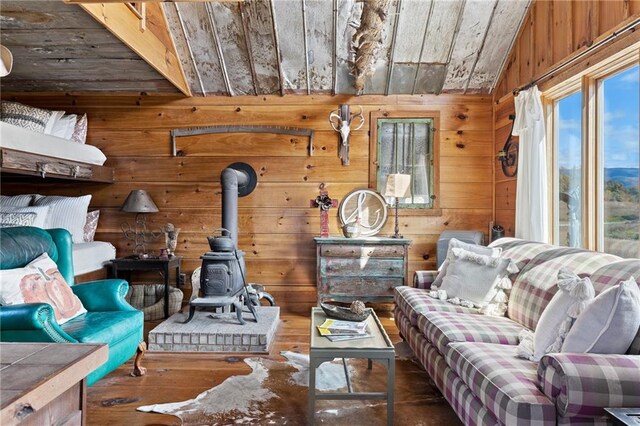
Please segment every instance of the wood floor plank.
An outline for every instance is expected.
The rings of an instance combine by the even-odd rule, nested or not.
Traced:
[[[242,360],[249,355],[241,354],[180,353],[147,353],[143,364],[148,370],[145,377],[131,377],[132,360],[125,364],[88,389],[88,424],[110,425],[124,424],[128,426],[143,425],[180,425],[181,421],[173,416],[135,411],[137,407],[150,404],[182,401],[193,398],[200,393],[221,383],[230,376],[250,374],[251,368]],[[403,362],[396,365],[396,399],[394,407],[396,424],[411,425],[455,425],[460,423],[452,409],[424,378],[427,373],[417,363]],[[309,314],[300,315],[288,313],[281,317],[281,323],[270,351],[264,358],[282,361],[281,351],[295,351],[308,354],[309,346]],[[377,310],[380,319],[394,344],[401,341],[390,310]],[[299,410],[306,405],[306,400],[300,404],[287,404],[285,409],[291,412],[278,413],[293,418],[300,415]],[[361,424],[375,425],[384,423],[384,415],[370,418],[363,414]],[[157,325],[160,321],[145,322],[145,335]],[[367,411],[371,415],[381,410]]]

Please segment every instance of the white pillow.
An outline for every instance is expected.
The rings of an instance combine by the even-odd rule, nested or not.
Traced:
[[[607,289],[597,296],[578,317],[566,337],[561,352],[611,354],[625,354],[635,337],[640,327],[640,291],[635,280],[632,276],[631,278]]]
[[[91,199],[91,195],[77,197],[45,196],[37,199],[33,204],[37,206],[49,206],[50,208],[45,225],[46,229],[57,228],[67,229],[72,235],[72,239],[74,243],[80,243],[84,242],[84,227],[89,205]]]
[[[438,270],[439,272],[431,286],[432,290],[437,290],[442,285],[442,281],[447,272],[448,267],[452,256],[452,249],[459,248],[479,254],[494,257],[500,257],[502,250],[501,248],[492,248],[475,244],[466,243],[455,238],[450,238],[448,246],[447,255],[444,261]]]
[[[48,134],[69,140],[71,140],[72,136],[74,132],[77,119],[77,117],[74,113],[69,115],[65,115],[59,117],[56,115],[52,115],[53,121],[50,130]],[[64,111],[54,111],[55,114],[61,112],[64,114]]]
[[[0,206],[0,212],[5,213],[33,213],[37,214],[30,226],[45,228],[48,216],[49,206],[41,206],[19,207],[8,207]]]
[[[37,215],[35,212],[23,213],[14,213],[16,212],[8,213],[0,212],[0,228],[14,227],[23,226],[33,226],[33,223],[37,217]]]
[[[581,278],[570,270],[560,269],[558,276],[558,290],[549,303],[544,309],[533,334],[525,333],[521,337],[518,349],[518,356],[538,362],[546,353],[560,353],[565,336],[569,332],[574,318],[576,318],[594,296],[595,291],[589,277]]]
[[[0,279],[0,304],[5,305],[10,305],[28,303],[47,303],[53,307],[57,323],[62,324],[77,316],[87,312],[80,300],[73,292],[60,273],[55,262],[51,260],[47,254],[44,253],[23,268],[3,270]]]
[[[449,259],[449,264],[440,289],[446,292],[448,298],[456,298],[473,303],[474,306],[482,308],[490,302],[498,291],[497,287],[501,280],[511,273],[517,272],[517,268],[509,258],[493,257],[479,254],[460,248],[451,248],[452,255]]]
[[[30,206],[34,198],[34,194],[21,194],[23,195],[10,196],[0,195],[0,207],[26,207]]]

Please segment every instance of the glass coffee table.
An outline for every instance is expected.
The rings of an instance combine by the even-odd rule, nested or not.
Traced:
[[[314,423],[316,400],[364,400],[387,399],[387,425],[393,425],[395,366],[395,349],[374,311],[367,319],[367,325],[371,338],[337,342],[332,342],[318,333],[317,326],[323,323],[327,317],[321,308],[313,307],[311,313],[309,381],[308,406],[308,416],[310,426]],[[368,359],[368,368],[371,369],[373,360],[380,363],[387,369],[387,392],[353,392],[346,364],[345,358],[353,358]],[[316,392],[316,370],[322,363],[332,361],[336,358],[342,358],[347,384],[347,392]]]

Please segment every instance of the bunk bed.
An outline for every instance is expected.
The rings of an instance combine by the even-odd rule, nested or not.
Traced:
[[[0,172],[5,182],[31,182],[35,179],[52,183],[60,180],[84,182],[113,183],[114,177],[113,168],[104,165],[107,158],[97,147],[80,143],[48,134],[38,132],[2,121],[0,121]],[[73,248],[74,269],[76,276],[106,276],[106,264],[117,256],[115,248],[110,242],[94,241],[92,236],[89,241],[79,239],[74,241]],[[26,210],[37,205],[41,195],[32,194],[32,199],[28,204],[18,207]],[[9,212],[16,207],[0,203],[0,212]]]

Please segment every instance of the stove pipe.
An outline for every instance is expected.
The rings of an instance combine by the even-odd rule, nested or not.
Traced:
[[[228,230],[235,248],[238,248],[238,196],[242,197],[248,195],[254,190],[257,183],[257,176],[255,170],[248,164],[239,162],[231,164],[221,172],[222,200],[222,227]]]

